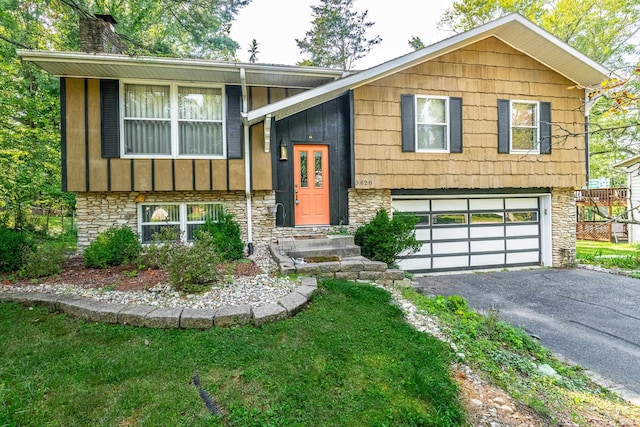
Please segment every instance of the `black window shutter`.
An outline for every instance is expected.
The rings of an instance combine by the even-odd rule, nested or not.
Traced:
[[[509,153],[510,143],[510,101],[506,100],[498,99],[498,153]]]
[[[100,80],[100,87],[101,123],[101,153],[103,158],[116,158],[120,156],[120,135],[119,126],[120,122],[119,111],[119,80]]]
[[[462,98],[456,97],[450,97],[449,100],[450,133],[450,153],[463,153],[462,134]]]
[[[552,148],[551,119],[551,106],[550,102],[540,102],[540,154],[551,154]]]
[[[415,138],[415,106],[414,95],[404,94],[401,97],[401,117],[402,139],[402,152],[415,152],[416,143]]]
[[[227,145],[227,157],[230,159],[239,159],[243,157],[243,145],[242,141],[243,131],[243,123],[241,114],[242,110],[242,95],[240,86],[232,86],[230,85],[225,88],[227,103],[226,131]]]

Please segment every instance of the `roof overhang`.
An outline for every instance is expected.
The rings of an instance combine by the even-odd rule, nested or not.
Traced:
[[[613,167],[630,167],[638,163],[640,163],[640,155],[636,155],[634,156],[629,158],[613,164]]]
[[[348,91],[466,46],[490,37],[496,37],[515,49],[545,65],[578,85],[587,86],[595,85],[608,78],[610,71],[518,14],[511,14],[476,28],[454,36],[434,44],[371,68],[348,76],[322,86],[249,112],[248,123],[260,122],[267,114],[280,119],[335,98]]]
[[[110,54],[94,54],[88,53],[28,50],[18,50],[18,54],[23,60],[33,62],[51,74],[62,77],[122,79],[180,80],[190,82],[211,82],[227,84],[241,84],[240,70],[245,69],[246,84],[250,86],[281,87],[307,89],[314,88],[342,77],[345,73],[340,70],[311,67],[225,62],[191,59],[156,57],[144,57]]]

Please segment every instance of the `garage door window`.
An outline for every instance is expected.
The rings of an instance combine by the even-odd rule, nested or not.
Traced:
[[[527,212],[507,212],[506,217],[507,222],[538,222],[538,213],[535,211],[529,211]]]
[[[467,214],[448,213],[446,214],[436,214],[432,215],[432,221],[433,225],[442,225],[463,224],[467,223]]]

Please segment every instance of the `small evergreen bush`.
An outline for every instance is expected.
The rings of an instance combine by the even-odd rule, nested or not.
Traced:
[[[66,258],[66,254],[63,246],[54,244],[45,244],[34,250],[30,250],[25,253],[23,265],[19,274],[21,278],[34,278],[58,275],[62,270],[62,266]]]
[[[23,231],[12,229],[5,226],[0,226],[0,273],[10,272],[19,270],[23,265],[24,255],[34,248],[34,244],[28,233]]]
[[[104,232],[99,234],[97,238],[86,248],[83,254],[84,262],[85,266],[93,268],[105,268],[112,266],[127,264],[137,260],[142,249],[137,237],[128,226],[124,225],[119,227],[115,226],[110,228]]]
[[[244,245],[241,239],[240,228],[238,224],[234,219],[233,215],[223,211],[219,214],[217,223],[209,219],[196,232],[196,238],[201,233],[206,232],[210,234],[212,239],[212,247],[222,261],[231,261],[238,260],[244,257]]]
[[[152,238],[152,242],[144,247],[143,251],[140,257],[139,261],[143,268],[149,268],[154,269],[165,268],[168,266],[172,250],[177,246],[181,246],[182,242],[180,238],[180,233],[177,227],[163,227],[160,232],[153,234]]]
[[[215,245],[213,236],[207,232],[203,231],[198,233],[196,240],[192,246],[182,245],[176,245],[172,247],[169,253],[169,259],[167,267],[170,283],[174,289],[179,292],[194,293],[200,293],[205,291],[210,288],[212,284],[217,283],[219,274],[216,268],[221,260],[214,248]]]
[[[368,223],[361,226],[356,230],[354,237],[355,244],[361,247],[362,255],[374,261],[382,261],[389,265],[393,265],[398,255],[405,251],[416,251],[420,248],[421,244],[415,237],[415,227],[419,219],[417,216],[396,212],[391,220],[386,210],[382,209],[377,212],[375,217]]]

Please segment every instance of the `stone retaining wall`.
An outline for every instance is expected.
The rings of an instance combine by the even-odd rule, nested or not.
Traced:
[[[26,305],[37,305],[44,306],[53,311],[62,311],[73,317],[98,322],[154,328],[183,328],[206,329],[216,326],[222,327],[249,324],[256,326],[294,316],[305,306],[317,289],[317,282],[315,278],[303,278],[301,285],[285,296],[279,299],[277,304],[267,304],[255,307],[249,305],[229,306],[213,309],[178,308],[174,307],[158,307],[143,305],[128,305],[117,303],[107,303],[90,299],[62,294],[51,294],[31,292],[0,292],[0,301],[14,302]]]

